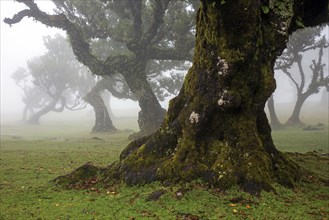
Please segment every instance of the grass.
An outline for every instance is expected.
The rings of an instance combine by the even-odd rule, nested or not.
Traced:
[[[126,131],[110,135],[100,134],[89,134],[90,125],[86,122],[81,124],[67,124],[58,122],[37,126],[2,126],[0,165],[0,220],[53,219],[69,220],[80,219],[139,219],[248,219],[329,219],[329,187],[319,184],[309,184],[303,183],[294,191],[276,185],[277,194],[264,192],[260,197],[253,197],[236,189],[221,191],[205,187],[198,181],[181,185],[164,187],[159,183],[153,183],[148,185],[131,187],[126,186],[88,190],[66,190],[53,186],[49,181],[60,175],[67,173],[91,160],[95,165],[104,166],[118,159],[119,154],[128,142],[127,138],[130,133]],[[317,131],[303,131],[297,128],[291,128],[280,131],[274,131],[273,136],[276,144],[281,151],[304,152],[311,151],[328,152],[328,129]],[[324,157],[320,160],[313,155],[296,154],[295,159],[300,162],[303,166],[316,172],[323,177],[328,178],[328,157]],[[150,195],[161,190],[164,194],[160,198],[154,201],[149,201]]]

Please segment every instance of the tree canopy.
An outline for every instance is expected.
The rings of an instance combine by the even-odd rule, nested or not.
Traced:
[[[16,23],[26,16],[32,17],[43,24],[65,30],[69,37],[72,48],[78,60],[87,66],[94,75],[112,75],[118,73],[122,74],[126,82],[138,101],[141,109],[138,120],[142,135],[154,132],[163,121],[164,111],[152,90],[147,79],[147,74],[145,70],[148,60],[176,60],[180,61],[191,60],[192,56],[191,50],[194,42],[194,24],[193,19],[198,2],[197,0],[185,1],[155,0],[147,1],[138,0],[116,1],[102,1],[94,0],[86,2],[71,0],[52,0],[58,8],[54,15],[49,15],[41,11],[33,0],[28,1],[18,0],[18,2],[24,3],[28,8],[18,13],[11,19],[5,19],[5,23],[12,24]],[[91,41],[99,39],[116,41],[118,47],[123,48],[119,54],[110,55],[105,58],[98,57],[92,50]]]
[[[72,51],[68,44],[66,38],[60,35],[57,35],[53,38],[48,36],[43,38],[47,50],[44,55],[34,58],[28,61],[28,70],[19,69],[13,73],[13,77],[18,85],[24,90],[24,102],[27,109],[30,109],[31,115],[27,122],[38,124],[40,117],[51,111],[62,112],[65,108],[71,110],[78,110],[83,109],[86,105],[83,98],[95,83],[95,79],[86,68],[85,68],[76,60]]]

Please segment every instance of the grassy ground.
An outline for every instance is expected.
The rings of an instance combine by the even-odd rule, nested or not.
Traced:
[[[319,219],[329,219],[329,187],[316,183],[303,183],[294,191],[277,186],[277,194],[264,192],[260,197],[252,197],[234,188],[225,192],[214,189],[208,189],[199,182],[191,183],[169,187],[164,187],[159,183],[155,183],[144,186],[129,187],[125,186],[102,189],[83,190],[79,191],[61,189],[52,185],[49,181],[60,175],[67,173],[89,161],[97,165],[104,166],[118,159],[119,154],[128,142],[127,138],[131,131],[126,131],[111,135],[99,134],[89,134],[90,124],[86,122],[68,124],[57,122],[53,122],[39,126],[25,126],[10,125],[2,126],[1,133],[0,178],[0,220],[33,219],[59,219],[63,220],[72,219],[120,219],[184,219],[188,220],[197,219]],[[278,148],[284,151],[301,152],[316,151],[320,153],[328,153],[328,129],[316,131],[303,131],[299,128],[289,128],[272,133]],[[289,154],[303,166],[316,172],[323,178],[329,179],[328,156],[318,156],[318,154],[294,154]],[[137,129],[135,124],[129,125],[129,121],[121,120],[123,128]]]

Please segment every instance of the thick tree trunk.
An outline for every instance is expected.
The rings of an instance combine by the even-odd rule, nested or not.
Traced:
[[[286,125],[301,126],[305,124],[300,120],[300,113],[303,105],[307,97],[303,94],[298,93],[297,100],[296,102],[292,113],[288,120],[287,119]]]
[[[267,104],[269,112],[270,120],[270,124],[272,129],[279,129],[283,127],[283,126],[280,122],[276,114],[274,103],[274,99],[273,95],[268,99]]]
[[[222,188],[239,185],[248,192],[257,193],[261,189],[269,190],[273,189],[272,184],[276,182],[286,186],[293,187],[300,174],[298,165],[284,157],[274,146],[271,136],[271,130],[264,109],[265,103],[275,89],[275,84],[273,68],[276,57],[282,52],[288,39],[288,31],[296,28],[293,18],[304,15],[305,9],[297,7],[301,2],[291,1],[280,1],[278,5],[266,5],[263,1],[253,0],[227,1],[203,0],[197,16],[196,43],[193,64],[185,79],[184,84],[178,96],[171,101],[166,117],[159,130],[154,134],[134,141],[127,146],[120,156],[120,161],[108,167],[104,173],[105,177],[104,181],[114,178],[120,179],[128,184],[141,184],[159,180],[166,181],[189,181],[200,178],[215,186]],[[72,183],[74,177],[82,178],[79,169],[74,173],[54,179],[58,183]]]
[[[165,121],[157,132],[152,136],[131,143],[122,153],[120,163],[117,167],[119,177],[129,184],[136,184],[145,183],[157,180],[188,181],[201,178],[216,186],[227,187],[237,184],[241,185],[246,191],[254,192],[260,189],[271,189],[272,182],[278,182],[292,187],[298,178],[298,166],[283,156],[275,147],[271,138],[271,130],[264,111],[265,103],[275,89],[275,82],[273,72],[273,66],[277,55],[281,53],[288,38],[287,28],[282,22],[281,15],[273,13],[273,20],[269,21],[266,15],[262,13],[260,1],[226,1],[225,5],[214,1],[204,1],[197,17],[197,31],[195,51],[193,65],[186,77],[183,87],[179,95],[170,102],[170,106]],[[282,24],[282,31],[277,31],[276,23]]]
[[[136,97],[138,101],[139,105],[141,109],[138,115],[138,121],[140,132],[133,135],[130,138],[136,139],[150,134],[155,132],[160,126],[164,119],[165,111],[161,106],[150,85],[146,78],[145,69],[145,62],[137,62],[132,65],[129,73],[124,75],[127,84]]]
[[[87,102],[94,108],[95,116],[95,124],[93,128],[92,129],[92,133],[103,132],[116,132],[117,130],[114,126],[111,119],[106,106],[100,94],[100,93],[106,89],[106,78],[104,78],[96,84],[90,92],[86,95],[85,100]]]

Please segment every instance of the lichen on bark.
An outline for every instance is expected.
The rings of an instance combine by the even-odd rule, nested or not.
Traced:
[[[197,15],[197,33],[193,66],[186,77],[182,90],[178,96],[171,101],[166,120],[156,134],[145,140],[139,147],[135,145],[135,150],[121,158],[119,171],[123,180],[131,184],[144,183],[156,180],[186,181],[201,178],[216,186],[226,188],[237,184],[250,191],[262,189],[272,189],[272,183],[277,182],[292,187],[298,178],[298,166],[286,158],[275,148],[271,138],[270,129],[264,111],[265,102],[275,89],[275,82],[272,69],[277,54],[285,47],[281,44],[276,45],[275,41],[285,42],[287,36],[277,33],[273,34],[275,26],[262,18],[261,3],[257,1],[226,2],[223,6],[212,1],[204,1]],[[225,63],[225,74],[219,74],[223,69]],[[262,31],[269,28],[272,30]]]
[[[291,17],[284,17],[276,11],[263,12],[261,1],[253,0],[227,1],[223,4],[213,0],[203,0],[196,19],[197,29],[194,59],[193,64],[187,75],[182,89],[177,97],[170,101],[169,109],[159,130],[154,134],[131,143],[123,152],[120,157],[120,161],[109,169],[107,178],[116,178],[128,184],[143,184],[158,180],[175,182],[182,181],[189,181],[200,178],[215,187],[226,188],[236,185],[251,193],[257,193],[261,190],[273,190],[274,182],[293,188],[300,177],[300,169],[298,165],[286,157],[275,148],[271,136],[271,130],[264,109],[265,103],[275,89],[275,82],[273,74],[273,66],[276,58],[285,47],[289,32],[296,28],[288,22],[287,34],[282,34],[278,29],[280,22],[295,19]],[[291,4],[299,4],[295,1],[286,0],[281,2],[285,7],[285,15],[300,15],[299,7],[291,7]],[[225,74],[219,74],[219,70],[223,72],[225,68]]]

